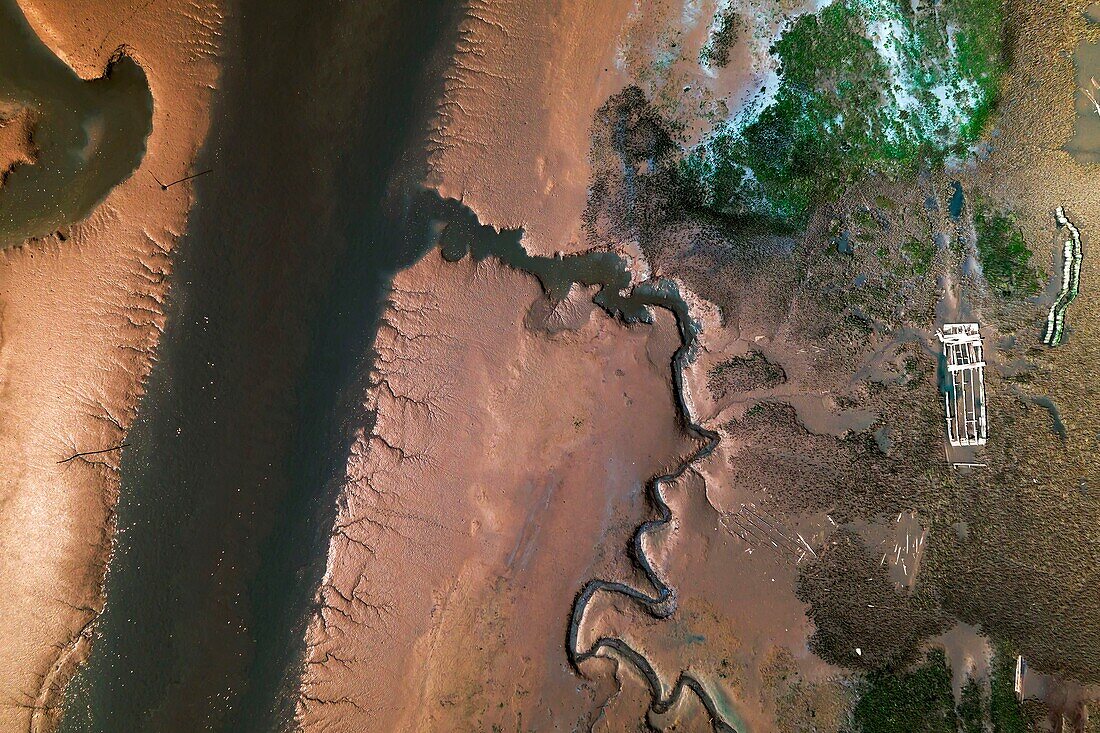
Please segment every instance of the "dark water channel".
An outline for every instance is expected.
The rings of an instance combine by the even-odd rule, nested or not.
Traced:
[[[115,186],[129,176],[140,163],[151,126],[153,103],[145,73],[136,63],[124,56],[110,66],[104,78],[85,82],[45,46],[30,27],[15,0],[0,0],[0,109],[29,109],[36,119],[32,141],[39,154],[36,164],[18,166],[0,188],[0,248],[20,243],[28,237],[48,234],[87,215]]]
[[[381,0],[369,3],[240,0],[231,6],[225,30],[226,66],[216,99],[211,137],[197,165],[215,170],[197,182],[198,201],[178,254],[169,305],[169,324],[123,460],[117,546],[107,579],[107,608],[98,625],[91,660],[69,687],[62,729],[67,732],[273,731],[284,728],[293,705],[293,684],[306,612],[323,567],[349,424],[361,423],[354,398],[390,276],[419,257],[433,239],[429,222],[387,192],[395,172],[416,167],[404,154],[419,139],[437,91],[425,82],[456,22],[457,2]]]

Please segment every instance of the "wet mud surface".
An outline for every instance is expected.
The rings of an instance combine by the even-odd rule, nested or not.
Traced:
[[[1076,69],[1076,81],[1078,88],[1078,94],[1075,100],[1076,119],[1073,137],[1067,143],[1065,148],[1077,162],[1084,164],[1100,164],[1100,106],[1097,102],[1097,95],[1100,91],[1100,83],[1097,79],[1100,75],[1100,43],[1081,41],[1074,52],[1074,62]]]
[[[644,286],[629,292],[624,260],[609,253],[553,258],[530,257],[519,246],[516,231],[497,234],[451,203],[435,202],[444,218],[441,254],[455,265],[428,258],[396,279],[390,314],[379,338],[379,358],[369,403],[377,421],[353,452],[330,555],[330,566],[318,600],[322,605],[311,629],[300,718],[307,727],[352,723],[406,727],[475,727],[518,717],[545,725],[597,720],[601,689],[591,689],[564,712],[548,685],[575,684],[570,668],[614,650],[652,685],[654,713],[665,713],[680,694],[666,701],[645,658],[619,640],[579,649],[577,639],[589,599],[597,592],[644,598],[633,584],[660,582],[641,549],[642,536],[669,520],[658,486],[647,482],[657,460],[679,475],[695,454],[709,452],[713,436],[696,432],[696,448],[677,459],[678,427],[687,416],[671,385],[679,383],[678,366],[690,351],[694,327],[686,305],[671,286]],[[487,618],[477,612],[475,624],[490,623],[502,637],[499,653],[527,659],[519,650],[536,642],[559,661],[559,677],[531,679],[531,703],[512,698],[489,664],[452,657],[453,640],[444,631],[486,584],[510,601]],[[619,519],[612,526],[621,539],[597,535],[592,541],[600,558],[624,541],[635,548],[633,569],[617,551],[608,556],[620,580],[587,582],[596,567],[570,544],[589,512],[579,496],[540,505],[542,493],[527,494],[525,469],[556,476],[554,453],[563,449],[591,457],[563,471],[554,493],[601,490],[609,507],[629,499],[636,520]],[[610,363],[603,377],[572,373],[586,362],[568,354],[571,341],[595,339],[585,350],[614,354],[654,328],[667,345],[647,347],[648,370],[625,364],[613,372],[624,386],[656,377],[641,405],[631,386],[623,396],[636,417],[625,419],[610,411],[617,399],[589,391],[609,382]],[[415,642],[422,655],[428,648],[439,669],[403,673],[420,696],[380,711],[368,705],[372,692],[350,683],[382,649]],[[440,557],[464,562],[462,571],[398,580],[391,591],[370,581],[388,577],[392,554],[419,553],[423,534],[456,522],[469,522],[471,540],[449,540]],[[482,379],[491,389],[533,396],[557,381],[574,386],[546,405],[544,420],[527,420],[528,406],[482,395]],[[478,375],[487,370],[469,362],[483,352],[504,354],[515,376],[486,374],[469,383],[436,383],[440,362],[454,365],[456,374]],[[449,509],[445,517],[422,507],[430,490],[485,486],[498,486],[491,509],[480,492]],[[570,325],[544,330],[542,318],[569,304],[576,287],[607,311],[588,309]],[[494,578],[495,535],[515,533],[515,509],[528,503],[523,528],[504,565],[512,570]],[[475,416],[470,425],[452,422],[452,415],[477,416],[484,410],[508,432],[508,458],[493,458],[494,432]],[[455,711],[432,712],[441,687],[452,690],[468,673],[471,698]],[[442,615],[421,628],[405,597],[412,590],[421,602],[435,595]],[[488,463],[453,459],[451,450],[473,443],[490,450]],[[557,590],[549,592],[541,574],[580,561]],[[575,439],[537,437],[557,421],[572,420]],[[506,387],[527,369],[545,386]],[[541,459],[528,461],[523,444],[543,445]],[[670,589],[661,586],[650,612],[671,599]],[[494,519],[460,519],[478,505]],[[643,462],[627,456],[646,445],[653,454]],[[624,465],[625,475],[598,468],[604,461]],[[570,616],[567,648],[557,633]],[[467,310],[479,316],[477,331],[466,325]],[[689,678],[685,680],[712,707],[708,694]],[[631,428],[639,419],[652,426],[643,434]],[[657,509],[659,519],[642,523],[646,510]],[[449,577],[469,579],[445,591]],[[525,284],[517,297],[507,278]],[[526,568],[528,553],[546,559]],[[389,649],[388,659],[416,655]],[[519,303],[528,317],[509,316]],[[527,619],[523,631],[511,630],[520,617]],[[564,352],[540,345],[549,337]],[[373,610],[375,624],[357,618]],[[449,352],[458,346],[476,356]],[[484,523],[496,531],[482,538]],[[419,585],[441,588],[430,594]],[[606,415],[592,412],[601,403]]]

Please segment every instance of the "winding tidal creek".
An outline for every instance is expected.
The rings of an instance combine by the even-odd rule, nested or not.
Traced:
[[[577,673],[585,660],[610,654],[633,666],[648,684],[652,711],[660,716],[675,707],[687,690],[696,695],[706,710],[715,733],[730,733],[734,730],[717,702],[699,679],[687,672],[680,674],[668,689],[646,656],[618,637],[600,637],[588,648],[580,643],[585,612],[593,599],[600,594],[619,595],[635,603],[643,612],[657,619],[673,615],[677,606],[676,590],[663,579],[645,548],[645,536],[666,527],[674,517],[664,497],[664,486],[682,476],[695,462],[705,459],[718,445],[719,435],[696,422],[686,397],[683,373],[694,357],[700,326],[692,317],[688,305],[672,281],[645,282],[630,288],[630,275],[625,262],[614,253],[599,251],[564,257],[531,256],[522,249],[519,231],[494,232],[491,227],[480,226],[473,215],[455,202],[436,201],[446,223],[441,236],[443,257],[457,261],[468,254],[478,260],[493,256],[512,267],[536,276],[549,296],[558,299],[565,298],[573,284],[601,287],[592,300],[610,314],[628,323],[652,321],[651,308],[664,308],[676,316],[681,344],[672,357],[672,388],[678,413],[690,433],[701,441],[698,449],[669,473],[652,478],[646,485],[646,497],[657,516],[638,525],[631,539],[631,556],[655,591],[651,594],[622,582],[593,578],[579,588],[568,623],[567,655]]]

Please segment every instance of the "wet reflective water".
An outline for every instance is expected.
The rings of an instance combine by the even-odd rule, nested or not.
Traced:
[[[1064,148],[1080,163],[1091,164],[1100,163],[1100,43],[1081,42],[1074,54],[1074,58],[1077,75],[1076,114],[1076,119],[1073,136]]]

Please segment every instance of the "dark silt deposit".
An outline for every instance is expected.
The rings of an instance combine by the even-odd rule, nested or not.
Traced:
[[[30,237],[43,236],[86,217],[103,198],[137,168],[145,151],[145,141],[151,129],[153,102],[145,73],[136,62],[122,55],[109,66],[103,79],[83,81],[36,36],[15,0],[0,0],[0,101],[29,110],[34,120],[32,138],[38,161],[33,165],[22,166],[5,180],[0,192],[0,248],[19,243]]]
[[[457,3],[298,3],[243,0],[229,12],[228,49],[210,140],[195,167],[216,169],[197,181],[198,202],[179,250],[164,339],[123,458],[116,545],[106,582],[107,608],[97,624],[93,655],[68,688],[63,731],[139,732],[254,731],[267,733],[287,727],[293,708],[305,617],[323,569],[338,475],[342,475],[349,424],[361,425],[359,380],[390,277],[433,244],[429,223],[386,192],[428,116],[436,91],[423,82],[456,18]]]

